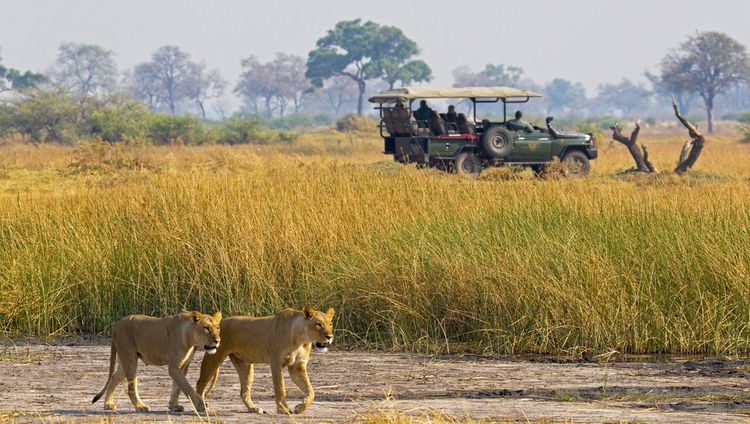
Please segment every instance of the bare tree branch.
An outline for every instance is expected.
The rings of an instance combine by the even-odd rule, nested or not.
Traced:
[[[682,174],[694,165],[698,158],[705,144],[705,139],[703,135],[696,127],[680,114],[679,108],[673,95],[672,101],[675,114],[677,118],[688,130],[691,140],[686,141],[682,149],[677,167],[673,170],[676,174]]]

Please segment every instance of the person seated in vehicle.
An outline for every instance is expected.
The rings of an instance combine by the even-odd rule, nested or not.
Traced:
[[[456,123],[459,133],[464,134],[476,135],[476,130],[474,124],[468,121],[464,113],[458,113],[457,116]]]
[[[506,122],[506,127],[511,130],[516,131],[522,130],[528,133],[534,132],[534,127],[530,124],[522,119],[523,114],[520,110],[515,112],[515,119],[512,119]]]
[[[427,106],[426,100],[420,100],[420,107],[414,112],[414,116],[417,120],[420,126],[427,126],[422,123],[429,123],[433,115],[433,110]]]
[[[445,121],[448,123],[456,123],[457,121],[457,114],[455,110],[455,106],[453,105],[449,105],[448,107],[448,111],[445,115]]]
[[[448,132],[445,121],[440,117],[438,111],[433,111],[429,121],[429,127],[431,131],[434,136],[441,136],[448,135]]]

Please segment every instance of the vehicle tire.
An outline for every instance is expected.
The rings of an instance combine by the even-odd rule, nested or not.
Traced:
[[[482,166],[478,157],[472,152],[460,152],[454,161],[453,167],[456,173],[459,175],[467,176],[475,178],[479,176]]]
[[[484,132],[482,136],[482,145],[485,152],[494,159],[501,159],[510,155],[513,147],[513,135],[507,128],[497,125],[491,127]]]
[[[587,176],[590,171],[590,163],[588,157],[582,151],[574,150],[566,153],[561,160],[562,168],[562,172],[565,177],[580,177]]]

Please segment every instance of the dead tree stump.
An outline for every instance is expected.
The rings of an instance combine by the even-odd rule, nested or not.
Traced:
[[[694,165],[698,158],[705,144],[705,139],[702,133],[700,133],[696,127],[680,114],[679,108],[673,95],[672,101],[675,114],[677,118],[687,130],[691,139],[685,142],[682,149],[677,166],[674,170],[675,173],[682,174]]]
[[[610,127],[613,132],[613,139],[621,143],[627,147],[636,164],[635,172],[653,173],[657,171],[648,158],[648,151],[644,145],[638,146],[637,141],[640,130],[640,121],[636,121],[634,129],[629,137],[624,136],[622,133],[622,127],[617,123]]]

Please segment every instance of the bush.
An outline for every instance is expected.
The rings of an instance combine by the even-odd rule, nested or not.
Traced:
[[[743,136],[742,140],[741,141],[746,143],[750,143],[750,125],[741,123],[737,125],[737,129],[740,131]]]
[[[92,135],[99,136],[102,140],[110,142],[119,142],[138,139],[144,139],[148,137],[152,114],[150,113],[145,105],[136,101],[125,101],[113,105],[95,110],[90,116],[91,132]]]
[[[377,125],[377,124],[373,119],[363,116],[348,114],[340,118],[336,123],[336,127],[338,131],[345,132],[373,132]]]
[[[331,115],[327,114],[318,114],[314,115],[302,114],[295,114],[271,120],[266,123],[270,128],[287,130],[303,128],[308,128],[326,125],[331,125],[335,122],[335,118]]]
[[[4,106],[1,118],[4,132],[17,132],[28,135],[37,142],[45,142],[52,141],[64,143],[73,143],[77,138],[79,132],[78,123],[80,108],[73,98],[67,91],[59,89],[51,90],[33,90],[11,100]]]
[[[249,143],[257,139],[258,135],[261,131],[261,119],[255,115],[251,115],[244,113],[238,113],[227,119],[222,125],[223,129],[220,139],[221,142],[231,144],[244,144]]]
[[[750,112],[733,112],[731,113],[725,114],[722,118],[725,120],[732,120],[737,121],[743,123],[750,123]]]
[[[147,137],[155,144],[182,144],[191,145],[200,144],[206,141],[206,131],[202,124],[194,116],[179,116],[163,114],[151,114]]]

